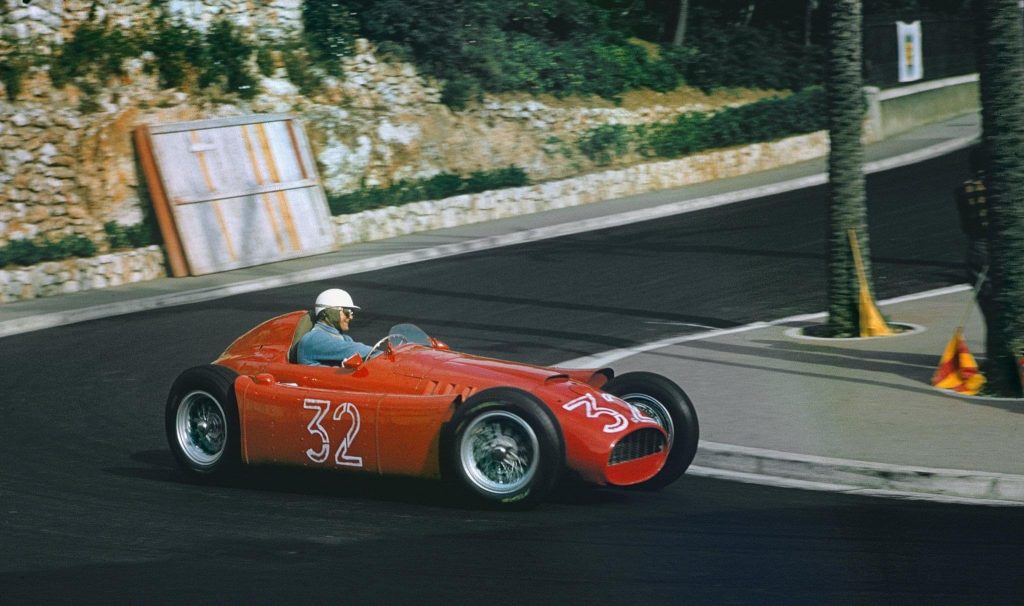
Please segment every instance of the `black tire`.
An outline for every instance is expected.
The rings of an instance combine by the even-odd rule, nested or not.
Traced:
[[[630,372],[614,378],[602,387],[604,391],[620,398],[637,407],[648,416],[656,418],[669,434],[669,455],[665,465],[656,476],[636,486],[640,488],[657,490],[677,480],[688,468],[695,456],[699,439],[699,425],[696,412],[686,393],[674,382],[663,376],[647,372]]]
[[[488,505],[519,509],[533,507],[557,484],[565,462],[564,442],[559,424],[551,411],[536,397],[519,389],[499,387],[481,391],[459,406],[441,433],[441,461],[443,478],[471,498]]]
[[[239,421],[234,385],[238,373],[228,368],[216,365],[203,365],[186,370],[174,381],[167,401],[165,415],[165,431],[170,448],[178,464],[191,475],[202,478],[219,478],[241,466]]]

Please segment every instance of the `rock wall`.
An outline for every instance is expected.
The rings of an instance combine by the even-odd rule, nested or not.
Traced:
[[[281,68],[260,82],[260,92],[252,101],[224,101],[172,89],[161,90],[141,58],[126,62],[126,76],[113,80],[91,100],[98,111],[82,111],[85,93],[70,85],[58,90],[51,86],[45,67],[32,67],[15,102],[0,101],[0,247],[13,239],[45,237],[55,239],[74,233],[84,235],[103,247],[102,225],[109,220],[128,225],[139,222],[149,201],[141,190],[131,133],[139,125],[259,113],[291,113],[303,119],[328,194],[343,194],[363,187],[386,186],[398,180],[428,178],[441,172],[461,174],[519,165],[534,182],[563,178],[599,169],[576,149],[580,135],[600,124],[639,124],[665,121],[687,112],[712,108],[707,99],[626,109],[622,107],[557,105],[551,102],[491,98],[465,111],[455,112],[441,103],[438,83],[420,76],[411,64],[383,61],[367,41],[359,40],[353,56],[344,59],[344,78],[326,78],[322,90],[311,97],[303,96]],[[622,158],[624,164],[638,158]]]
[[[89,19],[91,10],[94,19],[108,19],[118,26],[128,29],[147,22],[154,17],[158,8],[152,0],[0,0],[0,34],[19,40],[30,40],[41,43],[61,43],[81,24]],[[226,18],[248,31],[258,30],[261,39],[283,39],[302,31],[302,0],[166,0],[165,5],[168,12],[190,26],[204,31],[215,19]]]
[[[675,160],[664,161],[593,173],[579,177],[551,181],[536,185],[457,196],[437,201],[426,201],[333,217],[336,241],[338,246],[487,221],[631,196],[762,171],[821,157],[828,152],[828,132],[822,131],[777,141],[709,152]]]

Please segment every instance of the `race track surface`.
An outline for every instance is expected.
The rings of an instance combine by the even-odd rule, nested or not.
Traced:
[[[1024,588],[1016,563],[1024,548],[1021,510],[886,500],[764,487],[687,477],[660,493],[567,486],[533,512],[511,513],[475,509],[452,498],[438,483],[401,479],[358,479],[325,473],[256,469],[225,485],[191,483],[175,469],[163,435],[164,398],[173,379],[185,368],[211,361],[239,334],[273,315],[306,307],[323,287],[344,286],[364,310],[355,317],[353,336],[371,343],[394,323],[411,320],[460,351],[546,364],[675,335],[824,310],[824,187],[619,228],[527,244],[204,303],[64,326],[0,339],[0,546],[0,603],[276,603],[323,599],[339,603],[565,603],[906,602],[1006,602],[1019,600]],[[966,151],[869,178],[871,242],[878,299],[963,282],[963,249],[950,192],[966,171]]]

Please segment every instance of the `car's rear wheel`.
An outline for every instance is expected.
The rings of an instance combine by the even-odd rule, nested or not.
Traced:
[[[669,436],[669,453],[667,461],[656,476],[636,486],[648,489],[659,489],[675,481],[686,471],[695,456],[699,439],[699,425],[695,409],[685,392],[675,383],[664,376],[647,372],[631,372],[614,378],[602,387],[603,391],[610,393],[629,403],[645,415],[657,421]]]
[[[442,436],[442,471],[446,480],[455,484],[465,493],[485,503],[511,507],[528,507],[536,504],[557,482],[564,463],[564,444],[557,421],[545,405],[529,393],[514,388],[494,388],[477,393],[457,409]]]
[[[172,386],[167,402],[165,414],[165,429],[170,448],[179,465],[187,472],[202,477],[218,476],[240,464],[240,437],[237,405],[234,390],[234,381],[238,374],[232,370],[218,365],[205,365],[186,370],[178,377]]]

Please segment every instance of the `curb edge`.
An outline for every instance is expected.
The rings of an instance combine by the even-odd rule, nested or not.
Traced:
[[[702,441],[694,462],[693,474],[754,483],[879,496],[911,498],[949,502],[1010,506],[1024,506],[1024,475],[897,465],[824,457]]]

